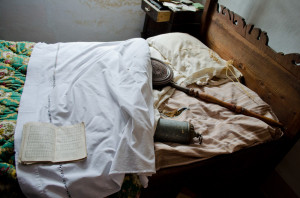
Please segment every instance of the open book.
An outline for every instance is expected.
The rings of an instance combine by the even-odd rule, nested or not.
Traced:
[[[20,150],[18,159],[19,163],[27,164],[45,162],[65,162],[78,160],[83,159],[87,157],[86,140],[85,131],[85,127],[84,123],[81,123],[70,126],[63,126],[59,127],[54,125],[50,123],[32,122],[27,122],[23,127],[22,142]]]

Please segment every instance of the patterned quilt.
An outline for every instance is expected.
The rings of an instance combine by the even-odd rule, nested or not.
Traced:
[[[0,145],[1,143],[0,152],[0,165],[1,175],[8,178],[16,179],[16,173],[14,165],[14,130],[16,122],[19,103],[20,99],[23,89],[26,73],[26,71],[30,56],[35,43],[27,42],[14,42],[0,41]]]
[[[33,49],[36,43],[31,42],[13,42],[0,40],[0,177],[1,175],[0,184],[0,194],[6,197],[21,197],[16,175],[14,149],[14,133],[17,117],[19,104],[24,85],[28,63]],[[126,175],[121,190],[110,197],[137,197],[139,194],[141,189],[141,185],[137,176],[135,175]]]
[[[25,80],[27,67],[31,53],[35,44],[31,42],[11,42],[0,40],[0,167],[1,183],[0,194],[7,194],[7,197],[13,197],[17,196],[17,186],[14,153],[14,128],[15,128],[20,98],[22,93]],[[7,191],[11,191],[8,195]]]

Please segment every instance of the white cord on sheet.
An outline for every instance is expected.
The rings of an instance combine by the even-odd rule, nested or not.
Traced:
[[[55,62],[53,74],[53,86],[52,84],[53,88],[56,86],[56,78],[55,80],[56,72],[56,68],[57,64],[58,54],[60,46],[60,43],[57,44],[57,49],[56,53]]]
[[[234,85],[238,86],[247,96],[255,102],[256,102],[255,99],[255,97],[248,92],[241,84],[238,78],[235,74],[230,67],[233,67],[233,62],[234,61],[230,60],[226,62],[226,77],[232,81],[233,83],[234,81]],[[228,74],[228,69],[234,77],[236,81],[233,80]]]
[[[61,164],[58,165],[58,170],[59,170],[62,181],[62,182],[64,185],[68,198],[71,198],[71,195],[67,186],[65,175],[63,169],[63,165]],[[56,53],[54,66],[53,77],[52,88],[55,88],[56,84],[56,80],[55,78],[56,74],[56,70],[58,55],[59,50],[60,46],[60,43],[57,44],[57,49]],[[52,123],[52,118],[50,110],[51,103],[51,99],[49,94],[48,99],[48,110],[49,122]]]

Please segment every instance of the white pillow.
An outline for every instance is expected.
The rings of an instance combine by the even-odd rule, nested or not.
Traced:
[[[157,58],[167,63],[173,69],[174,75],[174,81],[178,84],[185,86],[193,83],[197,83],[198,85],[215,84],[221,84],[230,80],[228,78],[226,75],[226,66],[229,66],[234,73],[234,76],[229,70],[227,75],[234,80],[235,76],[240,77],[241,73],[233,67],[226,61],[219,57],[219,55],[212,51],[199,40],[192,36],[188,34],[184,33],[168,33],[148,38],[147,41],[150,47],[151,57]],[[217,77],[220,81],[212,81],[212,77]]]

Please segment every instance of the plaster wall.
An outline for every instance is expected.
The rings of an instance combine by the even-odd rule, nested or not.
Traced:
[[[0,38],[5,40],[22,41],[46,42],[50,43],[57,42],[84,41],[111,41],[122,40],[134,37],[139,37],[142,30],[145,15],[141,8],[141,0],[66,0],[62,1],[58,0],[0,0]]]

